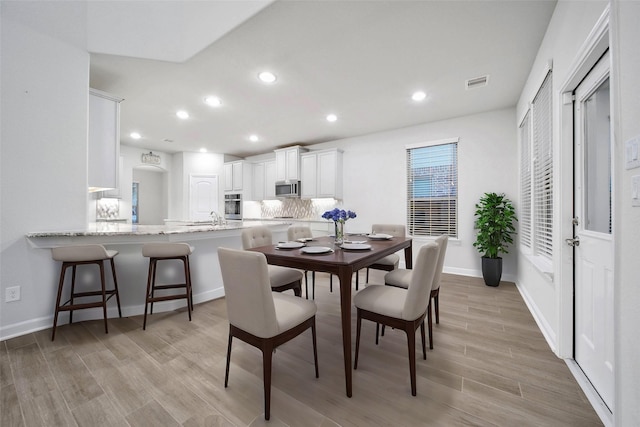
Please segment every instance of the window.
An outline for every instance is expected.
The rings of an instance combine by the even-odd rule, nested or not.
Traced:
[[[408,147],[406,151],[407,161],[407,222],[410,235],[434,236],[446,234],[452,237],[457,237],[457,199],[458,193],[457,146],[458,138],[450,140],[440,141]]]
[[[531,127],[530,112],[527,113],[520,127],[521,154],[520,163],[521,180],[520,183],[521,194],[520,225],[520,241],[523,246],[531,249],[532,219],[531,201],[532,187],[531,162]]]
[[[552,74],[549,70],[531,105],[531,109],[527,114],[520,127],[521,159],[520,178],[522,207],[520,218],[520,226],[521,242],[523,247],[530,248],[533,255],[541,257],[551,261],[552,257],[553,207],[553,158],[552,135]]]

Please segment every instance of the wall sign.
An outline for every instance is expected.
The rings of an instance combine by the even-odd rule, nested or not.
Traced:
[[[161,157],[158,155],[151,152],[147,153],[142,154],[142,163],[146,164],[159,165],[161,162]]]

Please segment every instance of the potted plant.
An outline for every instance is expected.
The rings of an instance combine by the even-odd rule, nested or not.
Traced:
[[[503,253],[508,253],[507,246],[513,242],[512,235],[516,232],[513,222],[517,220],[512,202],[503,194],[485,193],[475,207],[475,227],[478,231],[474,245],[482,255],[482,273],[486,286],[498,286],[502,275],[502,259],[499,255]]]

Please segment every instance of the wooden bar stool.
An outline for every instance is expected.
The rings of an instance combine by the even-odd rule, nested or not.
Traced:
[[[146,293],[146,299],[143,326],[143,330],[146,330],[146,324],[148,305],[151,304],[150,314],[153,314],[153,303],[159,301],[164,301],[178,299],[186,299],[189,319],[191,322],[191,312],[193,309],[193,301],[189,260],[189,256],[193,251],[193,247],[186,243],[178,243],[162,242],[160,243],[148,243],[143,245],[142,252],[143,256],[149,257],[149,269]],[[156,268],[157,262],[164,260],[178,260],[183,261],[185,282],[176,284],[156,285]],[[184,287],[184,293],[156,296],[154,295],[156,290],[180,289]]]
[[[69,311],[69,323],[72,323],[73,311],[75,310],[99,307],[103,307],[105,333],[108,333],[107,318],[107,301],[115,295],[118,308],[119,317],[122,317],[114,260],[118,252],[114,250],[107,250],[104,246],[97,244],[68,246],[52,248],[52,256],[55,261],[61,261],[62,265],[59,282],[52,334],[52,341],[54,341],[59,311]],[[100,272],[101,289],[95,291],[75,292],[76,268],[80,265],[87,265],[90,264],[98,264]],[[72,273],[70,299],[61,304],[62,293],[66,271],[68,267],[72,267]],[[104,271],[104,260],[110,260],[114,284],[114,289],[106,291],[106,283]],[[101,296],[100,301],[79,303],[74,300],[77,298],[90,297],[93,296]]]

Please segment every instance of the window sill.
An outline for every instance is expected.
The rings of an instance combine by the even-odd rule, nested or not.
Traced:
[[[520,253],[526,259],[548,280],[552,283],[554,283],[553,263],[549,260],[541,256],[537,256],[526,252],[521,249]]]

